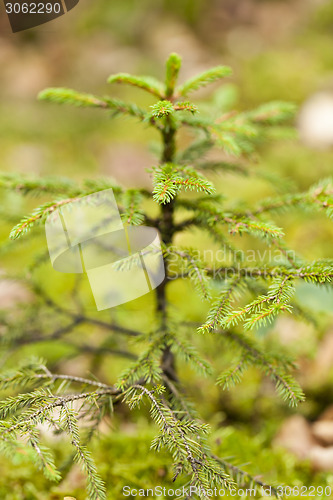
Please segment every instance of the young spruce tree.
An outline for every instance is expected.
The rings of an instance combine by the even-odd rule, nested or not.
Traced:
[[[140,407],[144,401],[150,405],[150,415],[160,430],[152,444],[153,453],[163,448],[169,451],[173,461],[175,486],[180,475],[188,478],[188,484],[200,488],[199,497],[206,498],[206,491],[215,487],[231,490],[241,485],[258,489],[264,484],[228,461],[212,453],[209,444],[209,430],[187,398],[182,384],[181,363],[188,363],[226,390],[240,381],[246,369],[254,365],[275,383],[278,394],[293,407],[303,400],[303,393],[293,377],[294,363],[278,350],[267,353],[252,330],[273,321],[280,314],[294,314],[302,318],[306,314],[294,297],[296,282],[301,280],[323,285],[331,283],[333,275],[333,261],[304,262],[285,246],[282,230],[269,220],[270,214],[299,207],[304,210],[321,211],[333,217],[333,181],[325,180],[303,193],[289,194],[263,201],[257,207],[235,210],[229,207],[224,193],[218,194],[208,176],[213,172],[229,172],[242,175],[251,172],[249,161],[258,144],[286,126],[294,114],[294,105],[280,102],[265,104],[250,112],[229,112],[217,118],[198,112],[197,106],[187,99],[195,91],[231,75],[230,67],[219,66],[206,71],[178,85],[181,58],[172,53],[167,61],[165,82],[122,73],[111,76],[108,83],[134,86],[152,95],[157,102],[148,109],[110,97],[99,97],[64,88],[52,88],[41,92],[39,99],[55,103],[102,109],[113,116],[128,116],[159,132],[162,144],[160,159],[150,170],[153,178],[153,192],[143,189],[123,189],[109,180],[90,180],[80,186],[70,180],[34,178],[5,174],[0,177],[1,188],[25,194],[50,195],[51,201],[42,204],[13,228],[9,238],[15,240],[35,231],[56,208],[98,191],[113,187],[124,223],[131,225],[144,224],[158,228],[162,240],[166,271],[166,280],[149,296],[156,304],[155,326],[143,332],[94,316],[79,308],[75,311],[56,302],[34,280],[35,270],[49,255],[39,255],[22,279],[31,286],[36,297],[36,304],[16,319],[1,312],[1,321],[4,328],[1,338],[2,348],[12,352],[30,343],[46,340],[56,342],[79,327],[92,325],[110,334],[113,348],[80,344],[77,348],[83,352],[95,351],[102,355],[110,354],[128,357],[128,367],[112,385],[93,378],[54,373],[40,360],[34,359],[1,374],[0,387],[13,393],[0,402],[0,439],[2,451],[11,457],[25,449],[49,480],[59,481],[60,475],[51,452],[40,440],[39,424],[43,423],[58,433],[67,434],[74,451],[74,458],[86,473],[88,500],[104,500],[111,485],[105,485],[86,446],[104,416],[113,413],[116,403],[122,402],[132,408]],[[177,279],[189,279],[193,284],[194,292],[210,305],[208,315],[197,325],[188,322],[186,317],[175,316],[168,306],[168,287],[174,276],[177,265]],[[238,350],[239,356],[227,371],[217,374],[187,339],[189,333],[193,336],[217,336]],[[228,249],[229,261],[207,263],[196,249],[174,246],[174,237],[193,228],[206,232],[222,249]],[[264,244],[280,250],[283,259],[278,262],[247,264],[231,241],[233,236],[246,233],[260,239]],[[117,336],[136,338],[139,352],[135,355],[117,346]],[[183,127],[191,133],[194,141],[185,149],[179,151],[177,137]],[[151,198],[159,207],[159,215],[154,217],[143,208]],[[215,147],[225,152],[223,160],[210,160],[209,153]],[[82,418],[85,422],[84,428],[79,424]],[[52,324],[59,325],[52,331]]]

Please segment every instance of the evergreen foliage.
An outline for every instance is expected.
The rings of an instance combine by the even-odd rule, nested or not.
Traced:
[[[211,451],[208,426],[202,421],[184,393],[179,363],[186,362],[201,375],[210,377],[225,390],[241,382],[245,369],[255,367],[273,381],[279,395],[293,407],[305,398],[294,377],[295,363],[279,351],[267,352],[254,330],[271,323],[281,314],[303,314],[294,297],[296,283],[301,280],[331,287],[333,276],[333,262],[329,260],[306,262],[291,253],[285,245],[283,231],[267,217],[296,208],[322,212],[333,218],[333,180],[327,179],[303,193],[283,194],[275,199],[261,201],[257,206],[240,209],[228,205],[224,197],[217,193],[209,176],[211,172],[231,172],[237,175],[251,175],[251,156],[261,142],[288,128],[295,109],[292,104],[280,102],[269,103],[249,112],[233,112],[219,117],[200,115],[194,102],[184,101],[192,92],[230,76],[231,70],[223,65],[213,68],[177,86],[181,63],[179,55],[171,54],[167,62],[165,82],[120,73],[109,78],[109,84],[131,85],[149,93],[159,100],[146,110],[118,99],[99,97],[63,88],[48,89],[40,93],[40,100],[83,107],[97,107],[111,112],[111,117],[129,115],[156,129],[163,141],[160,161],[149,169],[153,179],[153,189],[124,189],[111,179],[89,180],[80,185],[68,179],[40,179],[2,173],[0,177],[0,189],[29,195],[54,197],[50,201],[42,203],[15,225],[9,236],[14,241],[31,231],[59,206],[72,203],[85,195],[112,187],[117,197],[123,222],[129,225],[145,224],[158,228],[161,234],[166,270],[166,280],[158,287],[152,300],[156,302],[155,326],[143,332],[118,323],[105,321],[79,308],[77,313],[61,306],[36,284],[34,271],[41,259],[40,254],[22,279],[29,283],[36,297],[34,308],[15,320],[2,314],[0,321],[5,328],[0,340],[2,348],[13,352],[28,344],[40,342],[56,342],[79,327],[93,326],[110,333],[111,341],[96,347],[78,342],[72,346],[79,351],[113,355],[128,359],[128,367],[111,386],[95,379],[52,373],[42,360],[34,359],[0,375],[0,388],[10,394],[0,402],[0,441],[2,451],[9,456],[26,452],[50,480],[59,481],[60,475],[51,452],[40,441],[39,425],[47,426],[56,433],[67,435],[73,449],[73,457],[86,473],[88,500],[104,500],[106,489],[87,447],[102,419],[116,411],[116,404],[126,403],[132,410],[148,402],[151,417],[159,430],[152,444],[154,452],[164,448],[169,451],[174,463],[174,480],[185,474],[189,484],[201,487],[201,498],[207,498],[206,491],[215,487],[233,489],[237,484],[259,489],[263,483]],[[209,304],[207,316],[200,325],[186,324],[186,318],[175,318],[168,304],[167,292],[177,267],[176,279],[189,279],[196,293]],[[212,364],[197,351],[188,336],[220,336],[239,353],[233,364],[218,375]],[[231,250],[231,262],[207,263],[198,250],[174,245],[174,237],[194,228],[205,232],[222,247]],[[234,247],[232,236],[244,234],[258,238],[262,244],[280,249],[283,258],[279,264],[258,262],[249,267]],[[182,151],[178,150],[177,133],[184,127],[193,135],[193,142]],[[210,160],[208,154],[214,148],[221,149],[225,157],[220,161]],[[127,339],[133,339],[140,354],[134,354],[126,345]],[[149,201],[159,206],[158,216],[151,216]]]

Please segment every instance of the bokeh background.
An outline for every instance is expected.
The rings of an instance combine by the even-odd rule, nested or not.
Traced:
[[[294,190],[305,190],[313,183],[332,174],[333,151],[333,3],[329,0],[150,0],[94,1],[82,0],[74,10],[49,24],[17,34],[11,34],[3,3],[0,7],[0,171],[39,176],[61,175],[77,179],[108,175],[125,186],[149,186],[151,181],[146,169],[154,164],[154,132],[130,120],[112,119],[98,110],[82,110],[56,106],[36,101],[37,94],[46,87],[61,86],[98,94],[111,94],[147,107],[153,102],[138,90],[108,86],[105,82],[108,76],[121,71],[162,77],[164,60],[174,50],[183,56],[182,80],[215,64],[231,65],[235,73],[223,88],[223,93],[198,92],[197,102],[215,99],[217,106],[226,96],[234,109],[249,109],[269,100],[284,100],[296,103],[299,107],[296,123],[298,136],[262,145],[257,166],[285,178],[285,187]],[[221,455],[239,457],[253,473],[261,472],[266,480],[291,485],[333,485],[333,338],[332,293],[303,284],[298,291],[303,304],[315,310],[319,326],[296,322],[290,318],[282,318],[275,323],[270,335],[285,344],[296,356],[300,366],[299,379],[307,394],[308,401],[298,410],[290,410],[272,396],[271,388],[262,383],[258,374],[251,371],[241,386],[229,393],[222,393],[205,381],[198,381],[192,395],[201,402],[201,413],[213,425],[215,445]],[[94,451],[102,475],[112,486],[112,498],[121,498],[121,485],[132,481],[136,487],[150,487],[168,481],[167,457],[147,453],[154,430],[139,413],[134,420],[123,414],[104,432]],[[25,461],[14,464],[0,457],[0,495],[3,499],[61,499],[67,494],[84,499],[84,477],[75,467],[70,470],[64,465],[65,479],[59,486],[51,486]],[[308,260],[332,257],[333,225],[321,216],[310,214],[306,217],[296,212],[276,219],[285,230],[287,243]],[[1,221],[0,304],[15,314],[30,301],[29,291],[5,276],[28,265],[37,248],[34,240],[8,243],[9,225]],[[75,374],[95,368],[102,377],[112,378],[118,371],[117,363],[68,354],[64,346],[58,346],[50,353],[47,345],[26,350],[25,355],[36,353],[52,360],[63,358],[58,370]],[[254,203],[262,198],[276,195],[276,186],[257,177],[240,178],[229,175],[214,180],[230,200]],[[0,212],[11,215],[13,224],[40,202],[0,191]],[[206,308],[193,300],[182,304],[189,320],[202,321]],[[53,444],[60,461],[66,459],[66,449],[56,439]],[[173,302],[181,302],[187,289],[174,287]],[[221,368],[227,364],[229,353],[221,353]],[[199,236],[191,234],[186,242],[195,245]],[[205,344],[205,349],[214,351],[214,345]],[[193,376],[185,371],[185,378]]]

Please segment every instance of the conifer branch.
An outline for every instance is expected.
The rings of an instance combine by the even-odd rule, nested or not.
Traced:
[[[191,439],[190,434],[207,433],[208,427],[194,421],[182,420],[178,420],[170,408],[162,404],[158,398],[150,391],[146,387],[136,384],[125,394],[125,398],[129,403],[131,407],[140,404],[143,394],[151,401],[151,414],[153,419],[161,429],[162,433],[153,441],[152,448],[159,452],[161,446],[167,447],[172,453],[177,462],[183,469],[184,463],[189,462],[192,472],[191,484],[200,487],[203,493],[205,499],[209,497],[204,493],[209,490],[214,483],[227,488],[229,491],[235,487],[234,483],[221,467],[218,467],[216,461],[205,454],[205,450],[196,442]],[[137,395],[135,390],[139,390],[141,394]],[[160,391],[156,388],[158,395]]]
[[[266,212],[286,211],[288,208],[299,207],[306,209],[325,212],[329,218],[333,218],[333,180],[329,178],[320,182],[316,185],[312,187],[306,192],[302,193],[290,194],[284,196],[276,199],[268,200],[263,203],[257,208],[251,212],[251,215],[256,216]]]
[[[261,123],[272,125],[283,123],[285,123],[289,120],[295,116],[297,109],[294,104],[280,101],[274,101],[272,102],[266,103],[260,106],[256,109],[252,111],[244,113],[243,116],[255,123]]]
[[[288,402],[290,406],[297,406],[300,402],[304,401],[304,395],[298,384],[289,373],[290,369],[294,368],[294,364],[288,358],[283,356],[264,353],[254,341],[253,339],[234,330],[227,330],[220,333],[226,338],[238,345],[246,355],[240,363],[240,370],[242,371],[251,365],[257,366],[263,371],[265,375],[269,376],[275,384],[277,391],[283,400]],[[232,370],[221,374],[216,382],[226,388],[230,387],[230,383],[234,385],[240,381],[239,373],[236,366],[235,374]]]
[[[225,390],[230,388],[230,387],[240,383],[245,372],[248,366],[248,360],[246,356],[242,356],[242,357],[237,363],[237,364],[221,374],[217,380],[218,385],[219,385]]]
[[[73,202],[78,201],[79,198],[68,198],[57,201],[51,202],[46,203],[39,207],[34,210],[30,216],[25,217],[12,229],[10,234],[10,238],[14,240],[24,235],[33,227],[38,223],[45,220],[48,216],[60,207]]]
[[[31,215],[23,218],[12,230],[9,237],[14,240],[24,235],[37,224],[44,221],[52,213],[62,206],[78,201],[80,198],[88,195],[111,187],[111,183],[103,181],[97,185],[95,183],[93,191],[91,191],[92,185],[87,180],[86,185],[88,189],[79,191],[80,196],[62,199],[46,203],[34,210]],[[136,225],[140,224],[144,221],[145,216],[140,206],[142,202],[142,194],[136,190],[127,190],[123,195],[124,207],[121,207],[121,215],[123,220],[130,225]],[[115,192],[122,193],[121,187],[113,187]]]
[[[287,277],[291,279],[301,279],[308,282],[319,284],[330,284],[333,280],[333,262],[328,259],[323,259],[303,266],[298,268],[294,268],[281,266],[270,267],[270,266],[245,267],[227,266],[215,269],[205,268],[208,275],[216,279],[220,278],[224,279],[229,276],[238,276],[252,278],[272,279],[282,277]]]
[[[53,457],[49,450],[44,446],[39,443],[37,431],[29,431],[29,438],[28,442],[32,447],[35,451],[39,468],[43,471],[44,475],[48,480],[52,481],[59,482],[61,478],[61,476],[55,465]]]
[[[173,96],[178,77],[179,72],[181,67],[181,59],[179,55],[175,53],[171,53],[166,63],[166,79],[165,86],[166,90],[165,94],[166,98],[170,98]]]
[[[198,329],[198,333],[207,333],[211,331],[216,329],[223,320],[226,315],[231,312],[231,306],[232,302],[238,298],[241,291],[243,287],[240,277],[232,278],[229,283],[227,282],[223,291],[218,298],[214,303],[208,314],[206,322]]]
[[[127,73],[117,73],[119,74],[111,75],[108,79],[108,83],[113,84],[111,83],[126,84],[139,88],[152,94],[157,98],[162,99],[164,92],[163,85],[152,77],[139,76],[133,76]]]
[[[183,250],[177,249],[173,247],[168,248],[163,249],[167,255],[180,257],[185,264],[185,269],[182,270],[182,276],[186,276],[193,282],[196,289],[202,298],[209,300],[210,296],[209,284],[204,266],[204,264],[199,260],[195,254],[191,249]]]
[[[69,104],[74,106],[100,108],[118,113],[135,117],[142,121],[148,120],[148,113],[143,110],[134,104],[126,103],[118,99],[112,99],[108,97],[97,97],[91,94],[81,93],[71,89],[61,88],[51,88],[41,92],[39,95],[40,100],[52,102],[56,104]]]
[[[143,197],[139,191],[133,190],[127,190],[123,198],[123,202],[124,206],[121,215],[122,221],[129,225],[139,225],[143,223],[145,218],[143,211],[141,208]]]
[[[146,91],[158,100],[147,110],[112,97],[100,97],[64,88],[49,88],[40,94],[39,99],[79,107],[104,109],[114,115],[133,116],[144,125],[152,125],[160,133],[162,144],[160,161],[151,170],[153,178],[153,194],[147,189],[123,189],[110,179],[90,179],[80,184],[62,179],[38,179],[0,173],[0,188],[17,193],[39,195],[52,194],[61,197],[38,207],[13,228],[10,238],[17,239],[62,205],[74,202],[89,194],[111,188],[119,197],[122,222],[129,225],[147,224],[160,229],[166,276],[155,292],[156,323],[147,333],[91,316],[78,299],[80,286],[77,282],[71,292],[75,310],[60,305],[39,288],[30,277],[23,282],[32,288],[35,295],[33,303],[21,317],[14,319],[6,313],[0,313],[0,324],[5,328],[0,341],[4,348],[17,350],[29,342],[60,341],[73,350],[94,354],[116,354],[132,360],[114,386],[77,375],[53,374],[41,360],[34,360],[0,375],[0,388],[12,392],[0,404],[0,448],[11,457],[27,447],[33,460],[49,479],[59,480],[59,475],[49,450],[41,444],[37,425],[44,423],[57,432],[69,435],[75,458],[86,474],[89,500],[103,500],[106,496],[104,484],[80,434],[79,421],[88,416],[90,420],[89,439],[94,435],[103,415],[113,412],[113,405],[123,398],[131,408],[139,407],[142,402],[148,401],[152,418],[160,430],[151,447],[158,451],[163,447],[170,452],[174,463],[174,480],[181,474],[187,476],[190,484],[202,488],[201,498],[207,497],[206,491],[216,485],[232,490],[238,484],[265,486],[262,482],[212,453],[207,443],[208,426],[199,421],[196,410],[188,400],[181,382],[182,374],[177,371],[177,360],[188,363],[200,374],[212,375],[211,365],[194,347],[188,335],[194,333],[181,320],[173,321],[170,309],[168,291],[176,263],[178,278],[190,278],[199,297],[209,300],[212,290],[218,291],[206,318],[199,331],[231,342],[237,349],[236,361],[219,375],[217,382],[224,390],[240,382],[246,369],[254,366],[272,380],[280,396],[294,406],[305,398],[293,375],[294,363],[284,352],[269,351],[245,331],[266,324],[285,312],[307,318],[311,316],[294,298],[296,279],[321,285],[331,285],[333,281],[333,262],[329,259],[305,263],[290,253],[283,240],[283,231],[264,216],[297,207],[333,215],[332,178],[322,181],[305,192],[286,194],[286,185],[273,175],[248,166],[248,160],[261,142],[283,131],[293,117],[295,109],[292,104],[280,102],[269,103],[248,112],[231,111],[220,116],[197,114],[196,104],[186,100],[190,93],[231,74],[230,67],[219,66],[194,77],[177,87],[182,58],[172,53],[167,62],[164,83],[151,78],[119,73],[110,77],[109,82],[129,85]],[[229,172],[244,175],[257,175],[273,183],[282,195],[262,202],[252,210],[228,208],[225,194],[218,194],[207,176],[211,172]],[[218,267],[208,266],[195,249],[174,247],[174,238],[189,228],[204,230],[221,247],[231,249],[231,258]],[[273,266],[259,261],[249,268],[230,241],[232,236],[245,234],[260,238],[280,251],[285,263]],[[115,344],[113,334],[100,344],[76,344],[65,337],[81,325],[91,326],[137,339],[144,346],[135,354]],[[178,153],[178,131],[187,126],[196,138],[182,151]],[[159,206],[157,215],[151,218],[144,208],[153,199]],[[221,160],[211,160],[210,152],[215,146],[225,152]],[[37,256],[29,271],[33,277],[38,262],[45,261],[45,255]],[[192,198],[186,191],[201,193]],[[58,326],[49,332],[53,320]],[[229,160],[225,153],[239,158]]]
[[[60,418],[63,426],[68,432],[70,436],[72,444],[76,448],[76,453],[74,457],[74,460],[82,465],[82,468],[86,474],[87,480],[87,487],[89,498],[92,500],[106,500],[106,491],[104,483],[97,472],[95,464],[88,450],[80,442],[79,430],[77,424],[78,415],[74,410],[70,409],[66,403],[63,403],[61,407],[62,414]]]
[[[270,492],[278,499],[282,498],[277,488],[261,481],[258,477],[255,477],[244,471],[240,468],[214,455],[212,456],[225,467],[226,471],[231,475],[237,484],[243,487],[247,486],[250,489],[255,489],[256,493],[261,494],[263,489],[267,492]]]
[[[225,314],[219,323],[222,328],[228,328],[237,325],[239,322],[243,322],[245,329],[250,329],[255,326],[259,326],[271,321],[281,312],[291,312],[290,300],[295,290],[293,284],[288,276],[285,276],[280,278],[275,278],[270,286],[267,294],[260,296],[250,303],[239,309]]]
[[[31,194],[46,194],[46,193],[71,195],[74,196],[79,194],[79,190],[75,183],[69,179],[53,178],[26,178],[18,174],[0,173],[0,189],[4,189],[21,193],[24,195]]]
[[[221,79],[231,75],[232,72],[230,67],[225,66],[219,66],[205,71],[198,75],[188,80],[176,90],[178,95],[187,96],[189,93],[199,89],[217,81]]]
[[[235,214],[225,211],[218,207],[207,198],[207,199],[193,201],[185,200],[178,201],[179,205],[195,213],[193,217],[180,224],[181,230],[187,226],[204,226],[211,228],[223,224],[228,225],[230,235],[246,233],[269,240],[282,238],[283,234],[282,230],[271,223],[266,222],[254,217],[246,217],[245,215]]]
[[[215,190],[212,184],[202,176],[196,175],[192,175],[185,170],[182,171],[171,164],[167,164],[158,169],[154,169],[154,184],[153,199],[160,204],[164,204],[168,203],[175,198],[178,193],[182,190],[187,190],[199,192],[204,192],[211,195]]]

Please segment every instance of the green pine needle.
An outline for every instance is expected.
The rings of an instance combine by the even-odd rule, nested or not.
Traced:
[[[172,96],[174,92],[182,62],[181,58],[177,53],[172,53],[169,57],[166,63],[166,79],[165,83],[166,93],[166,99]]]
[[[123,84],[127,84],[141,89],[148,92],[161,99],[163,98],[164,89],[162,84],[153,78],[152,77],[138,76],[133,76],[127,73],[117,73],[119,74],[111,75],[108,79],[108,83],[112,84],[113,83]]]

